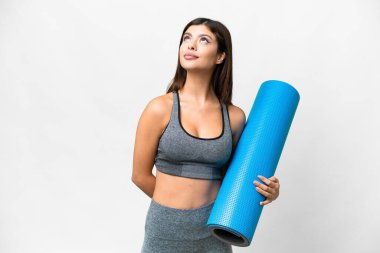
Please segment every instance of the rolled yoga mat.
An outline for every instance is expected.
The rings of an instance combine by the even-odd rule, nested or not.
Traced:
[[[263,83],[259,90],[240,138],[237,145],[229,166],[224,178],[208,220],[207,225],[210,232],[219,239],[230,244],[242,247],[246,247],[250,245],[263,207],[259,203],[267,198],[256,191],[256,187],[253,183],[254,180],[260,181],[257,175],[262,175],[267,178],[273,177],[300,98],[299,94],[295,88],[285,82],[273,80],[270,80]]]

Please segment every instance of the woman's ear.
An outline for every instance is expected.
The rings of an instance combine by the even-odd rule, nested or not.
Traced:
[[[226,54],[224,53],[226,52],[222,52],[222,53],[218,55],[218,56],[216,64],[218,64],[222,63],[224,59]]]

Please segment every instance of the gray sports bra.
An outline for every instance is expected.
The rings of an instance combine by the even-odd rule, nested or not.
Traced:
[[[159,140],[158,146],[155,159],[155,165],[157,170],[164,173],[183,177],[205,179],[222,179],[221,171],[222,167],[228,162],[232,152],[232,132],[230,126],[228,111],[226,105],[220,102],[223,122],[222,132],[218,137],[210,138],[202,138],[191,135],[183,128],[180,118],[180,99],[177,91],[173,91],[173,106],[170,119],[166,127]]]

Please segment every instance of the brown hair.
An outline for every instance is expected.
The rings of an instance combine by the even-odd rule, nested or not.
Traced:
[[[183,30],[180,41],[179,46],[180,47],[182,43],[182,39],[183,35],[186,31],[191,25],[206,25],[210,30],[216,36],[218,45],[218,53],[226,52],[225,58],[223,62],[216,65],[211,80],[212,86],[216,95],[221,101],[227,105],[232,104],[232,90],[233,86],[232,73],[232,47],[231,36],[229,30],[223,24],[218,21],[213,20],[206,18],[196,18],[188,23]],[[167,89],[166,93],[181,89],[184,85],[186,78],[187,73],[185,69],[180,65],[180,60],[178,56],[177,68],[173,79],[171,83]]]

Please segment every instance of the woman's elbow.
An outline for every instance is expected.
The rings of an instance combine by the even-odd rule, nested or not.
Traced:
[[[141,176],[134,174],[131,176],[131,181],[136,185],[140,184],[142,180],[141,178],[142,178]]]
[[[144,183],[142,182],[146,182],[148,177],[152,176],[153,175],[134,174],[131,177],[131,181],[136,185],[140,185]]]

